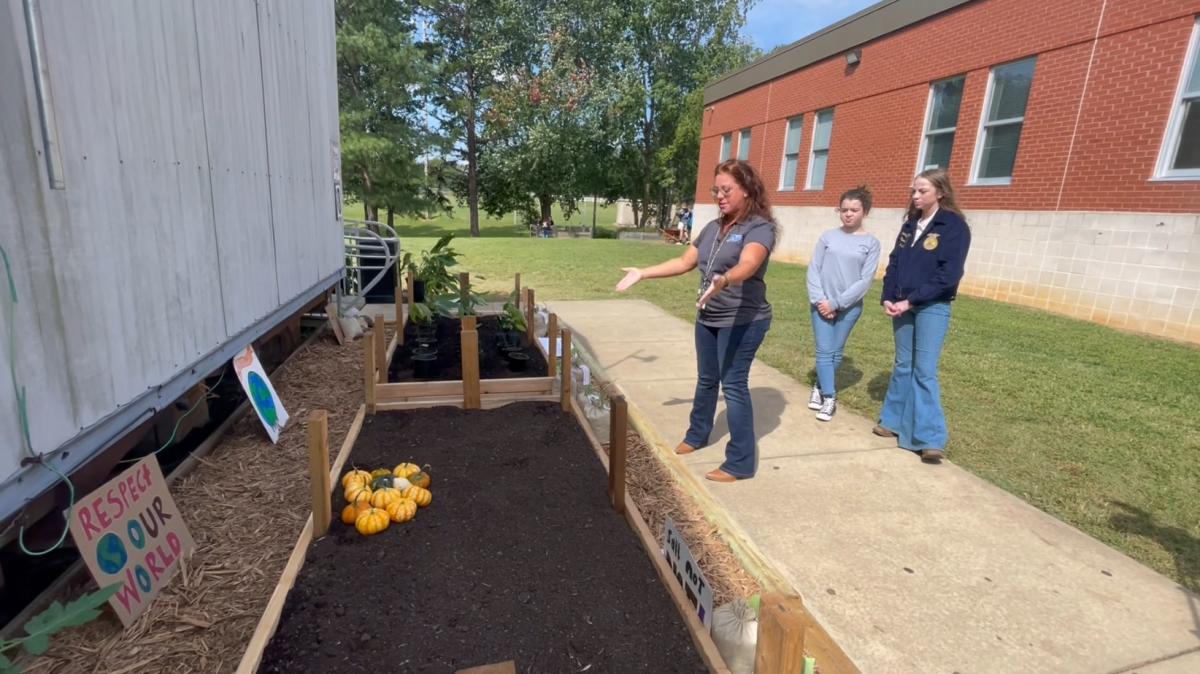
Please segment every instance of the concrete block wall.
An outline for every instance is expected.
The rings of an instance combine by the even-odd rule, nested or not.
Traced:
[[[972,244],[960,293],[1032,307],[1121,329],[1200,344],[1200,215],[1098,212],[996,211],[967,211],[972,230]],[[782,231],[773,259],[807,264],[820,233],[839,224],[831,207],[774,206],[774,213]],[[878,272],[881,276],[904,214],[899,208],[874,208],[864,225],[880,239],[885,253]],[[712,204],[696,205],[697,228],[714,219],[718,213]],[[868,297],[870,301],[878,301],[878,285]]]

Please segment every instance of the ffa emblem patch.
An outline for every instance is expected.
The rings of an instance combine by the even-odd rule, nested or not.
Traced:
[[[939,234],[934,233],[927,235],[923,243],[923,248],[928,251],[933,251],[939,246]]]

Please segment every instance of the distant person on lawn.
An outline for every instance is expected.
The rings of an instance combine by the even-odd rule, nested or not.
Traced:
[[[863,229],[863,221],[872,206],[872,195],[865,185],[842,193],[837,210],[842,226],[823,232],[816,245],[807,271],[807,286],[815,348],[815,367],[817,378],[810,395],[809,408],[817,411],[816,419],[830,422],[837,409],[835,378],[849,336],[863,309],[863,300],[873,281],[880,257],[881,245],[877,238]]]
[[[950,322],[951,305],[962,277],[971,239],[970,229],[955,201],[953,190],[945,169],[930,169],[918,174],[912,184],[910,206],[890,256],[883,282],[882,305],[886,314],[892,318],[895,347],[895,360],[888,388],[874,433],[886,437],[897,437],[899,447],[918,453],[926,463],[939,463],[944,457],[948,433],[940,398],[938,363]]]
[[[698,268],[700,273],[695,331],[698,377],[688,431],[674,452],[685,455],[708,445],[713,428],[719,390],[724,390],[730,434],[722,466],[706,474],[707,479],[719,482],[733,482],[755,476],[758,463],[752,403],[747,382],[752,361],[771,324],[772,310],[767,300],[765,278],[770,255],[778,236],[764,185],[754,168],[745,161],[729,160],[717,165],[711,192],[721,216],[707,225],[680,257],[645,269],[624,268],[626,275],[615,287],[621,293],[642,280],[677,276]]]

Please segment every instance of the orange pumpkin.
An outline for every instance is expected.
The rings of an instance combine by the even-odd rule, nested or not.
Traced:
[[[373,492],[367,484],[353,483],[345,489],[344,496],[347,502],[354,503],[364,498],[369,501]]]
[[[397,523],[401,523],[413,519],[417,511],[417,505],[413,500],[400,498],[387,505],[386,510],[392,522]]]
[[[373,507],[381,509],[385,509],[389,504],[401,499],[401,492],[393,487],[378,489],[372,494],[370,502]]]
[[[418,506],[423,507],[430,505],[432,499],[432,495],[430,491],[424,488],[417,486],[413,486],[404,490],[400,495],[404,498],[410,499],[416,502]]]
[[[420,467],[413,463],[401,463],[396,466],[393,471],[394,476],[404,478],[421,471]]]
[[[349,487],[350,483],[354,481],[361,483],[369,483],[371,478],[371,474],[362,470],[355,469],[347,472],[342,478],[341,483],[344,489]]]
[[[383,510],[374,508],[369,508],[361,513],[355,521],[356,530],[360,533],[367,536],[376,534],[386,530],[390,522],[390,518],[387,512]]]
[[[430,488],[431,478],[428,472],[422,471],[410,475],[406,478],[412,485],[428,489]]]
[[[350,525],[354,525],[359,515],[370,508],[369,503],[360,502],[348,504],[342,511],[341,519],[344,524]]]

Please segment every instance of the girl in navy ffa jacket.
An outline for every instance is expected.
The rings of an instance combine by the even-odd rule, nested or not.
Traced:
[[[947,173],[942,169],[931,169],[919,173],[912,183],[912,200],[889,259],[883,282],[882,303],[885,313],[893,319],[895,361],[888,389],[874,433],[886,437],[897,437],[899,447],[919,453],[923,461],[936,464],[943,459],[948,436],[940,395],[938,363],[950,320],[950,303],[955,297],[970,244],[970,229],[956,203]]]

